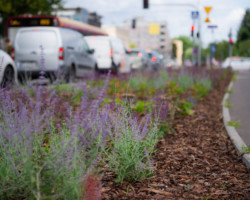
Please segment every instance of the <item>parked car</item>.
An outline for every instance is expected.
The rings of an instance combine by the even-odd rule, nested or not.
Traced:
[[[224,62],[222,64],[222,68],[225,68],[230,67],[234,70],[250,70],[250,57],[233,57],[229,58],[226,58]]]
[[[10,86],[17,83],[17,72],[15,64],[11,57],[4,51],[2,50],[0,50],[0,87],[2,88],[6,88],[4,87]]]
[[[19,77],[25,77],[38,78],[42,71],[45,72],[45,76],[52,80],[60,75],[67,81],[71,81],[78,77],[82,77],[95,69],[97,62],[93,56],[94,50],[89,49],[88,45],[82,35],[76,31],[70,29],[54,27],[33,27],[29,28],[22,28],[18,30],[14,43],[14,57],[17,67]]]
[[[149,60],[150,60],[149,56],[147,52],[141,49],[131,49],[127,50],[129,57],[130,55],[131,68],[135,70],[139,70],[138,69],[142,70],[147,68],[149,64]]]
[[[162,64],[163,60],[163,56],[157,52],[155,51],[150,51],[152,52],[148,52],[149,62],[148,66],[149,66],[150,69],[157,70],[161,68],[163,63]]]
[[[95,51],[94,55],[97,61],[97,66],[96,70],[99,71],[106,71],[111,70],[116,73],[127,73],[131,71],[131,67],[130,63],[129,56],[126,52],[123,42],[118,38],[114,37],[104,36],[85,36],[85,38],[89,46],[95,50]]]

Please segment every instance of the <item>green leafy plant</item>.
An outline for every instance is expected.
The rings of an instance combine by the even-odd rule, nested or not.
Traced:
[[[151,104],[150,102],[138,101],[137,101],[135,105],[131,105],[132,109],[137,112],[140,113],[144,113],[146,112],[151,113],[152,111],[151,107],[150,109]]]
[[[207,96],[212,87],[212,85],[211,80],[207,78],[203,78],[203,79],[197,81],[194,85],[194,89],[197,94],[198,98],[199,99],[204,98],[202,97]]]
[[[247,153],[250,153],[250,146],[246,146],[248,147],[242,147],[242,150]]]
[[[227,100],[226,98],[224,107],[228,108],[232,108],[233,107],[228,98]]]
[[[240,127],[240,125],[239,121],[230,121],[226,124],[229,126],[238,127]]]
[[[157,124],[150,124],[149,118],[146,119],[143,126],[137,124],[135,119],[133,118],[124,110],[121,110],[119,116],[119,120],[116,113],[112,118],[114,119],[113,123],[115,136],[111,136],[111,144],[110,148],[106,148],[105,155],[108,159],[108,165],[110,170],[115,172],[116,176],[116,181],[122,183],[126,180],[131,181],[135,181],[151,176],[153,173],[153,167],[151,158],[151,154],[155,151],[155,146],[157,142]]]
[[[177,105],[178,107],[177,106],[177,110],[180,114],[187,115],[191,115],[195,112],[192,110],[192,108],[194,104],[190,102],[188,102],[185,100],[180,100]]]
[[[232,94],[233,92],[233,90],[232,89],[228,89],[227,88],[226,93]]]

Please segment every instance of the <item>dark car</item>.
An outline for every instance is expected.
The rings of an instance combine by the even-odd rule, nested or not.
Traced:
[[[154,69],[152,70],[157,70],[161,68],[162,66],[163,59],[163,55],[162,55],[155,51],[150,51],[152,52],[148,52],[149,62],[148,64],[149,68]]]

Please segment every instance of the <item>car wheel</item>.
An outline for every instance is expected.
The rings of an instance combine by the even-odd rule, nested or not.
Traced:
[[[114,70],[112,70],[115,75],[119,75],[120,71],[120,64],[116,65],[115,65],[113,69]]]
[[[69,82],[75,82],[76,80],[76,70],[74,65],[70,68],[69,75]]]
[[[5,88],[10,86],[14,84],[15,80],[15,74],[13,68],[11,66],[7,66],[4,72],[4,74],[2,80],[1,87]]]

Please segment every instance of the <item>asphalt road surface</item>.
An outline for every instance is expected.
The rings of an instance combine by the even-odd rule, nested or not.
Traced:
[[[230,112],[231,120],[234,121],[239,121],[240,123],[240,127],[236,127],[236,129],[239,134],[248,147],[249,145],[250,147],[250,71],[240,71],[237,77],[237,81],[234,84],[232,89],[233,93],[231,94],[229,99],[231,104],[232,104],[232,108],[230,108]]]

